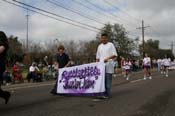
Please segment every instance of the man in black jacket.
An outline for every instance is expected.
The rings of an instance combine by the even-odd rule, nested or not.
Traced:
[[[5,100],[5,104],[7,104],[11,95],[9,92],[5,91],[4,92],[1,88],[1,84],[3,83],[3,74],[5,70],[6,66],[6,55],[8,48],[8,41],[6,36],[4,32],[0,31],[0,97],[4,99]]]

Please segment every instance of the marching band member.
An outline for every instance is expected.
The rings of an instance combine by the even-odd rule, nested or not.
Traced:
[[[164,67],[163,74],[165,74],[166,77],[168,77],[168,72],[171,62],[170,57],[169,59],[166,55],[165,58],[163,60]]]
[[[152,79],[150,70],[151,66],[151,58],[147,56],[149,55],[147,54],[145,54],[145,56],[143,60],[144,72],[144,79],[145,81],[148,76],[150,80],[151,79]]]
[[[125,72],[124,77],[126,77],[126,80],[129,80],[129,76],[131,76],[129,74],[131,65],[132,65],[130,61],[128,60],[130,59],[125,59],[127,60],[124,60],[123,64],[123,68]]]

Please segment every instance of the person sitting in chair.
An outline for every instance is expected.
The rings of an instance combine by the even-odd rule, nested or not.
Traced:
[[[17,79],[19,82],[23,82],[23,78],[21,70],[22,72],[21,68],[20,70],[19,62],[15,62],[14,66],[13,67],[13,71],[14,83]]]
[[[30,74],[29,80],[32,79],[33,79],[33,82],[38,81],[38,77],[37,73],[40,71],[38,67],[37,67],[35,62],[33,62],[29,69],[29,76]]]

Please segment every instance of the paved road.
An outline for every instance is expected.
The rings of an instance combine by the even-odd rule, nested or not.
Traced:
[[[159,116],[163,115],[168,116],[174,116],[175,114],[174,105],[175,107],[175,72],[171,71],[168,78],[162,76],[162,75],[155,73],[153,75],[153,80],[145,80],[147,81],[142,80],[143,74],[138,73],[136,74],[132,74],[132,78],[130,81],[126,81],[123,77],[120,76],[113,79],[112,98],[104,100],[104,99],[97,101],[92,97],[76,97],[54,96],[49,93],[54,83],[55,82],[31,83],[26,83],[17,85],[13,85],[3,88],[9,90],[13,93],[9,104],[5,105],[3,100],[0,98],[0,116]]]

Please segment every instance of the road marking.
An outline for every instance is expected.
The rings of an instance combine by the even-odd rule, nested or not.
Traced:
[[[6,88],[5,90],[14,90],[23,89],[30,88],[41,87],[53,85],[56,83],[49,83],[47,84],[42,84],[32,85],[19,87]]]
[[[130,81],[130,83],[135,83],[136,82],[143,81],[143,79],[138,79],[136,80]]]

